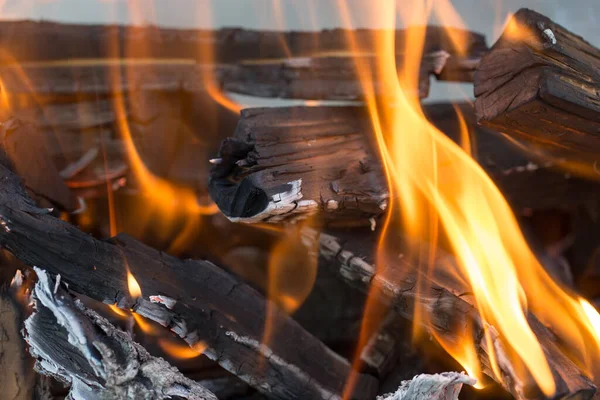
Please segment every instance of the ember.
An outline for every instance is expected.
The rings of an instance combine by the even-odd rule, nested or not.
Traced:
[[[576,34],[581,26],[559,23],[527,7],[506,15],[500,2],[487,8],[496,36],[490,48],[483,34],[470,31],[469,18],[449,0],[429,0],[289,4],[268,0],[268,30],[221,28],[208,3],[196,8],[196,29],[162,28],[159,4],[130,2],[125,6],[131,25],[74,25],[39,21],[0,21],[0,215],[1,313],[0,389],[15,398],[33,398],[41,386],[68,398],[309,399],[366,400],[459,398],[461,390],[470,398],[487,399],[510,396],[519,400],[598,397],[600,380],[600,339],[598,239],[600,188],[597,177],[600,50]],[[460,82],[460,101],[423,102],[438,95],[440,82]],[[341,28],[320,30],[320,8],[332,10]],[[0,17],[29,12],[40,4],[35,0]],[[297,12],[303,29],[292,31],[291,8]],[[98,7],[115,16],[118,5],[102,1]]]

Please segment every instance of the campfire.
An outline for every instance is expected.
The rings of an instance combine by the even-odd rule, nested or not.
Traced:
[[[0,297],[1,387],[7,398],[139,399],[458,399],[593,399],[600,393],[600,304],[598,250],[600,91],[600,51],[577,34],[577,26],[562,26],[536,11],[523,8],[508,16],[491,48],[483,35],[469,30],[449,0],[375,3],[370,10],[380,27],[363,29],[346,2],[336,4],[343,26],[337,29],[288,31],[283,24],[266,31],[237,28],[179,29],[145,25],[77,25],[39,21],[0,21],[0,142],[0,238],[3,288]],[[460,82],[469,87],[461,101],[426,102],[438,82]],[[258,107],[258,98],[269,99],[269,107]]]

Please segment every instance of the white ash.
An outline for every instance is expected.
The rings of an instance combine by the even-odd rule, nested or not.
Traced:
[[[54,283],[52,278],[42,269],[35,267],[39,280],[35,287],[35,311],[25,322],[24,336],[30,347],[30,352],[36,359],[36,370],[71,385],[68,399],[81,400],[159,399],[177,396],[192,400],[218,400],[214,395],[199,384],[185,377],[176,369],[161,358],[153,357],[140,345],[134,342],[130,335],[117,329],[105,319],[72,297],[58,279]]]
[[[271,198],[266,208],[259,213],[253,216],[244,218],[236,217],[228,217],[233,222],[247,223],[270,222],[280,222],[294,216],[294,214],[309,215],[318,211],[318,203],[313,200],[302,200],[303,196],[301,191],[302,187],[302,178],[288,183],[291,188],[287,191],[275,194]]]
[[[477,380],[463,373],[453,372],[446,372],[432,375],[426,374],[417,375],[412,380],[404,381],[395,393],[391,393],[383,396],[378,396],[376,400],[456,400],[462,388],[463,384],[474,385]]]
[[[171,309],[174,307],[177,302],[175,299],[162,295],[151,295],[153,296],[149,296],[149,298],[152,303],[156,303],[163,304],[166,308]]]

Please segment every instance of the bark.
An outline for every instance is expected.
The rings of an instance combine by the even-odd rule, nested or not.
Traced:
[[[576,160],[595,161],[600,145],[600,108],[597,103],[600,77],[600,51],[580,37],[542,15],[527,9],[521,9],[513,17],[506,30],[490,52],[482,60],[475,75],[476,114],[480,123],[511,135],[556,155],[569,156]]]

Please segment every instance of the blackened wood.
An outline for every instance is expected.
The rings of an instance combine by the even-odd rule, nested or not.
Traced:
[[[223,142],[220,154],[220,163],[215,166],[209,181],[209,190],[213,199],[225,215],[233,221],[252,222],[303,218],[318,211],[328,223],[351,224],[368,224],[371,217],[382,214],[386,210],[387,188],[377,155],[371,140],[374,136],[366,111],[359,107],[291,107],[287,108],[244,109],[234,137]],[[463,103],[458,108],[469,127],[474,156],[499,187],[513,208],[519,213],[532,209],[557,208],[569,208],[600,195],[600,185],[553,171],[551,164],[534,159],[498,133],[476,126],[472,106]],[[460,124],[456,109],[450,104],[431,104],[424,107],[425,114],[433,124],[455,141],[460,141]]]
[[[216,165],[209,181],[210,194],[221,210],[230,220],[244,222],[277,221],[302,217],[321,211],[326,219],[336,219],[349,222],[366,221],[373,216],[381,214],[385,209],[388,195],[386,185],[365,133],[368,129],[368,121],[361,108],[310,107],[292,107],[284,108],[244,109],[233,139],[224,141],[220,151],[220,163]]]
[[[356,63],[366,65],[371,64],[374,71],[375,56],[347,56],[340,55],[309,58],[294,58],[277,61],[270,60],[240,63],[224,71],[221,79],[223,87],[227,91],[262,97],[307,99],[314,100],[362,100],[366,96],[360,79],[357,74]],[[441,50],[424,55],[421,66],[417,96],[424,98],[428,96],[430,84],[430,75],[440,74],[446,65],[446,61],[450,55],[446,50]],[[386,97],[388,89],[374,75],[372,79],[374,92],[377,96]],[[447,71],[446,75],[457,79],[468,74],[455,73]],[[401,68],[402,56],[397,56],[397,68]]]
[[[0,26],[0,45],[4,50],[0,63],[57,60],[80,58],[115,58],[124,57],[145,59],[156,58],[195,59],[201,61],[232,62],[245,59],[276,58],[313,55],[319,53],[345,50],[349,48],[347,40],[349,31],[342,29],[329,29],[315,32],[297,31],[284,32],[249,30],[237,28],[225,28],[217,30],[159,28],[155,26],[82,25],[57,23],[44,21],[1,21]],[[426,29],[424,52],[452,48],[451,36],[447,33],[449,29],[464,42],[469,53],[482,52],[487,48],[484,37],[479,34],[459,29],[433,26]],[[352,31],[359,47],[372,49],[377,34],[376,30],[359,29]],[[397,49],[402,50],[405,45],[406,36],[404,31],[398,30],[396,34]],[[205,52],[212,48],[212,54],[209,58]]]
[[[33,126],[16,119],[11,119],[0,125],[0,137],[4,150],[16,172],[21,176],[26,187],[39,197],[44,198],[66,210],[74,210],[78,207],[74,196],[62,180],[50,156],[46,138]]]
[[[503,34],[487,55],[483,57],[475,75],[476,114],[479,122],[558,155],[577,155],[578,162],[584,158],[595,160],[600,149],[600,108],[598,101],[600,74],[600,51],[578,36],[544,16],[528,9],[520,9],[512,18]]]
[[[39,280],[34,289],[35,311],[25,322],[25,337],[30,347],[30,352],[36,359],[36,370],[71,385],[68,398],[115,400],[127,398],[169,398],[174,396],[191,400],[218,400],[215,395],[198,383],[187,378],[162,358],[153,357],[139,344],[133,341],[129,334],[118,329],[94,311],[85,307],[80,301],[75,300],[60,281],[60,277],[53,278],[44,270],[35,268]]]
[[[376,267],[374,263],[377,234],[366,230],[360,231],[340,231],[321,234],[319,238],[323,266],[329,266],[351,285],[361,290],[378,295],[381,302],[390,302],[394,310],[405,318],[414,319],[416,305],[428,314],[432,324],[425,325],[425,329],[434,330],[436,335],[451,343],[455,343],[458,337],[474,337],[476,350],[484,372],[493,378],[483,327],[472,296],[464,294],[468,292],[464,282],[457,279],[458,275],[454,258],[440,250],[436,251],[435,267],[428,272],[420,265],[403,256],[402,247],[397,248],[398,254],[391,258],[385,266]],[[596,387],[589,379],[559,348],[554,335],[530,313],[528,321],[543,349],[556,383],[556,399],[568,396],[590,400],[596,392]],[[498,358],[498,366],[502,374],[501,385],[518,399],[542,398],[535,382],[531,378],[523,380],[515,375],[513,367],[505,363],[511,358],[506,355],[496,333],[491,335]],[[495,332],[494,326],[486,326],[488,332]]]
[[[37,208],[24,192],[18,177],[2,166],[0,170],[0,215],[4,224],[0,230],[0,244],[22,261],[30,265],[42,266],[49,271],[60,274],[71,290],[110,304],[115,303],[122,307],[133,308],[136,312],[168,327],[192,346],[202,341],[208,345],[205,355],[271,398],[339,398],[351,367],[346,361],[336,355],[292,320],[276,309],[274,315],[278,326],[271,343],[260,344],[265,322],[265,300],[256,291],[208,261],[180,260],[150,248],[125,235],[119,235],[107,241],[97,240],[67,223],[49,215],[46,210]],[[369,376],[361,376],[357,398],[369,398],[376,390],[376,383]],[[140,284],[143,296],[134,300],[129,294],[126,276],[128,267]]]

